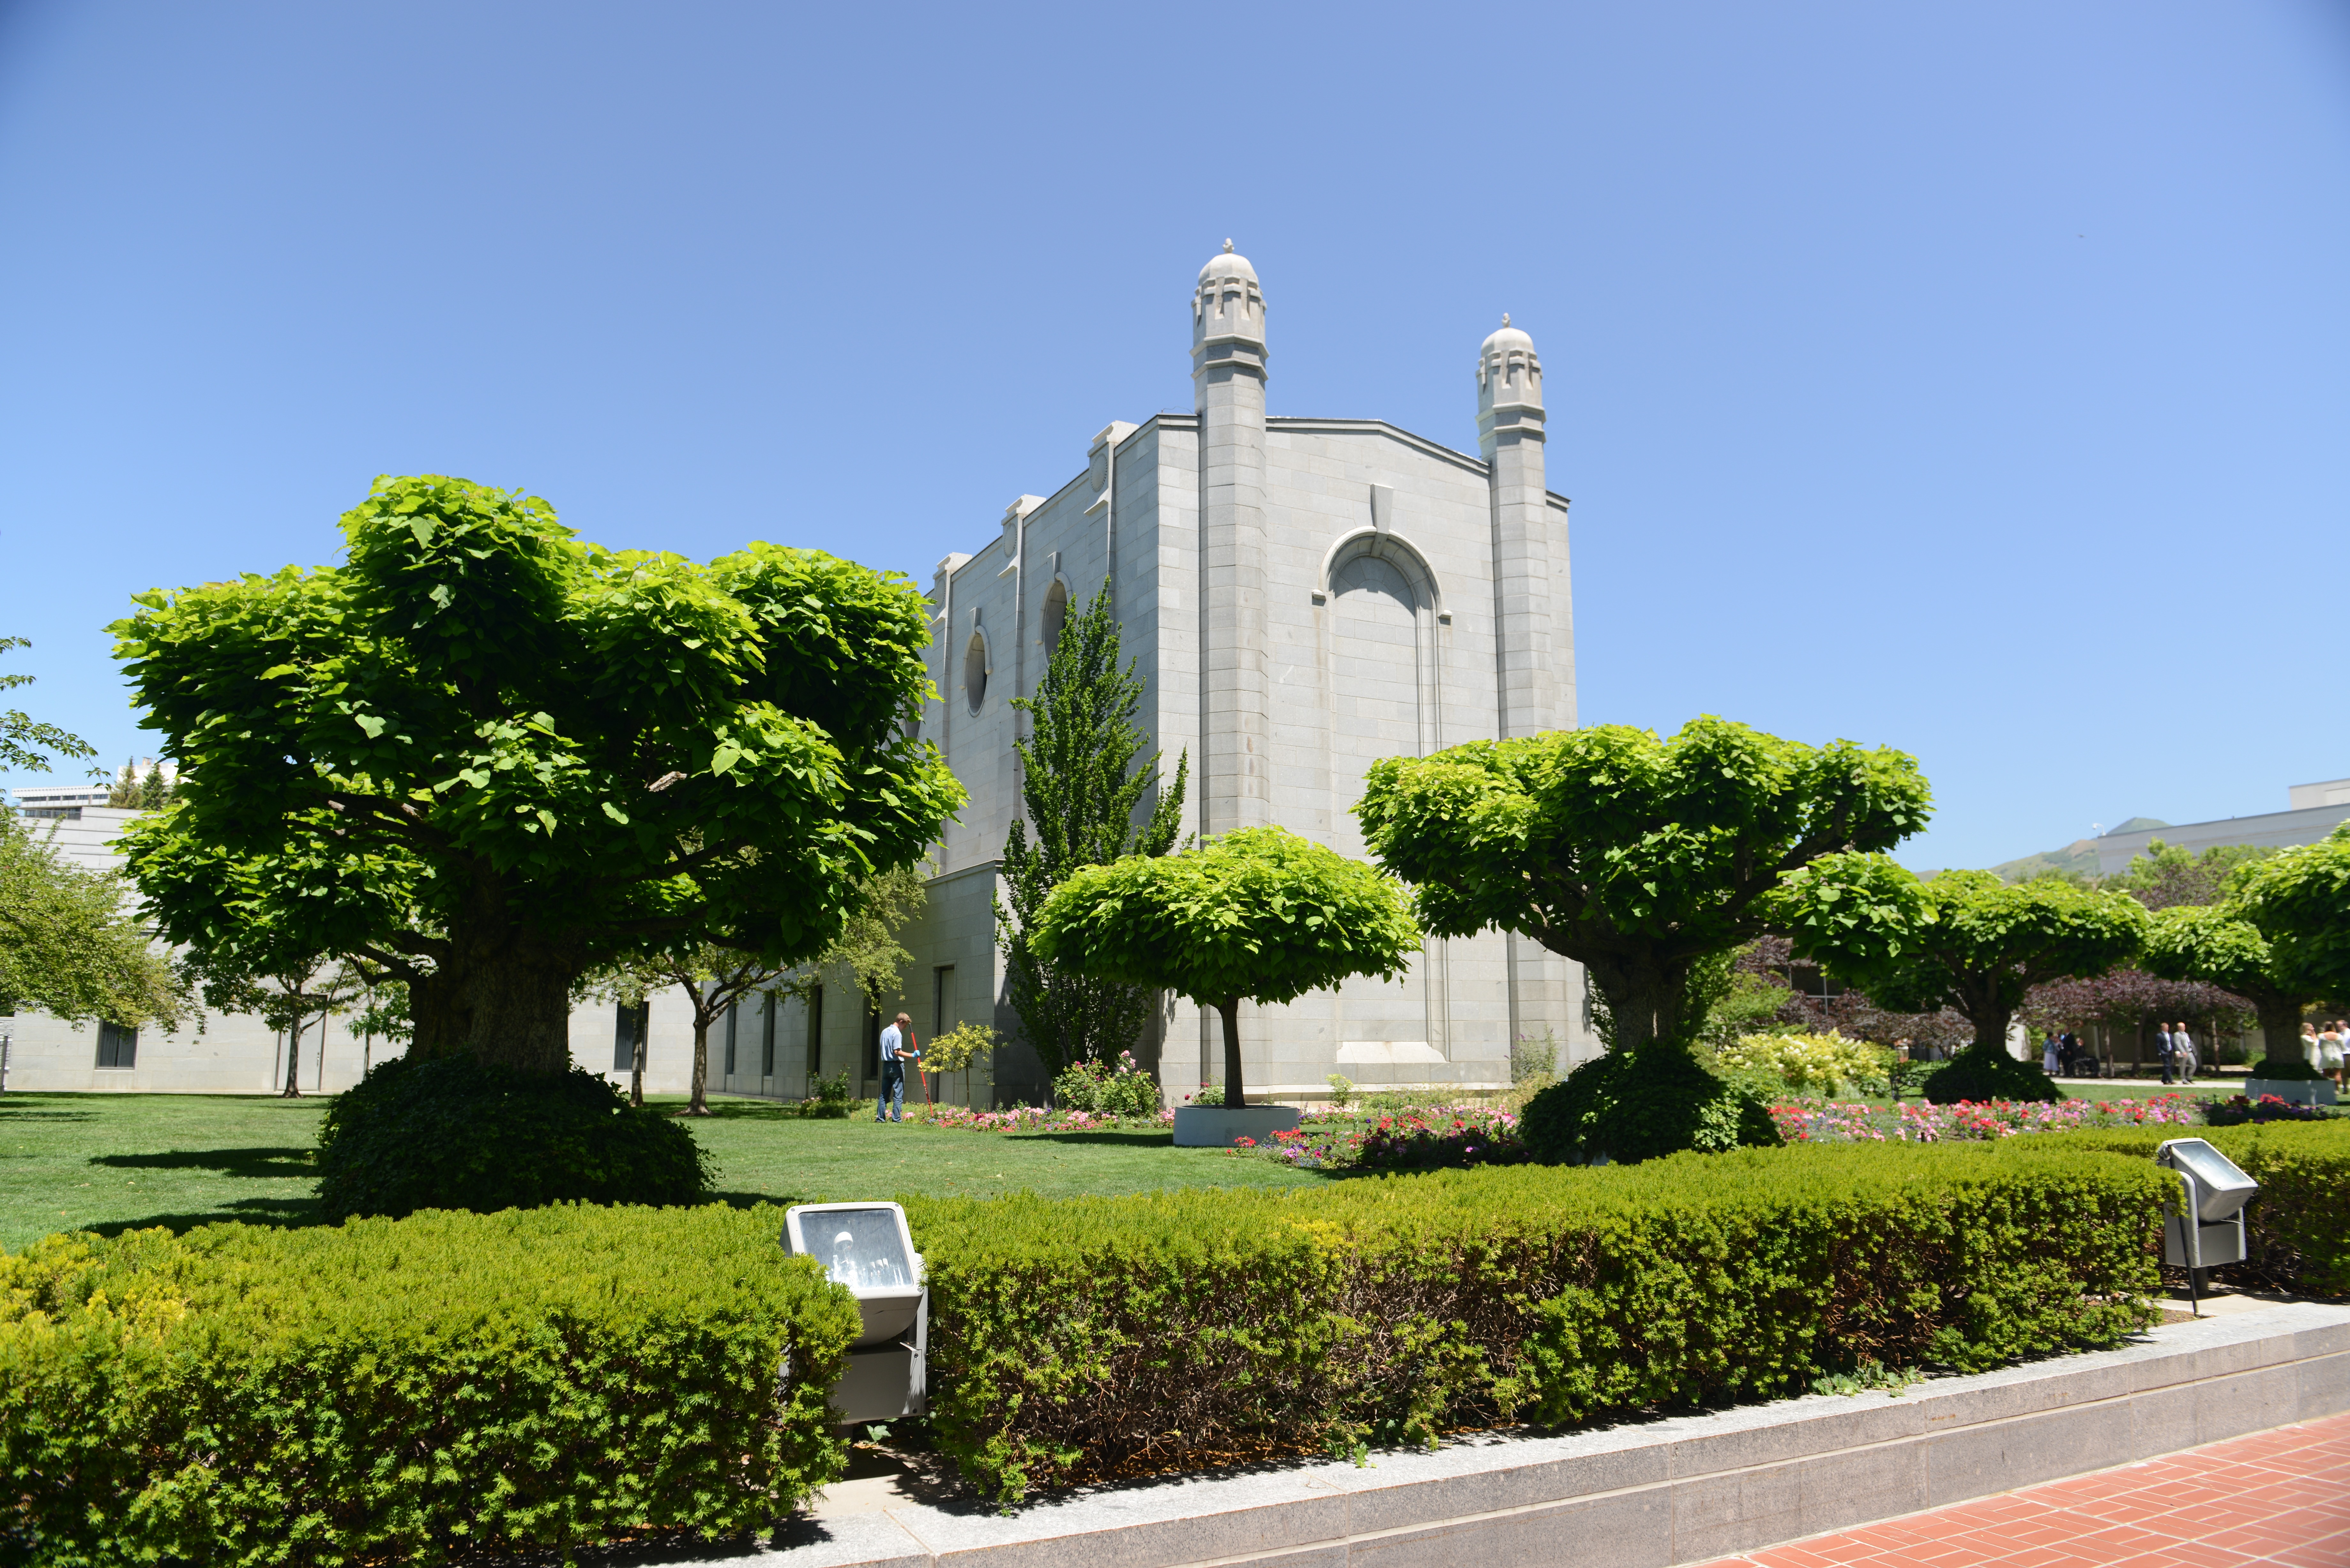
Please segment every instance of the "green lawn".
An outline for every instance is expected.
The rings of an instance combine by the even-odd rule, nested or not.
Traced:
[[[0,1248],[17,1249],[43,1234],[78,1228],[110,1232],[140,1226],[183,1227],[220,1220],[301,1224],[312,1219],[307,1155],[326,1098],[32,1094],[0,1095]],[[806,1201],[912,1193],[987,1194],[1023,1189],[1051,1195],[1126,1192],[1186,1186],[1306,1186],[1325,1177],[1211,1149],[1175,1149],[1167,1133],[992,1134],[858,1120],[804,1122],[769,1101],[712,1097],[713,1117],[692,1123],[694,1134],[717,1157],[720,1192],[734,1200]]]

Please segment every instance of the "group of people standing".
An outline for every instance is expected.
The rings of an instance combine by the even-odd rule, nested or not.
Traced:
[[[2345,1069],[2345,1058],[2350,1058],[2350,1021],[2335,1020],[2320,1026],[2305,1021],[2303,1027],[2303,1059],[2325,1076],[2345,1088],[2350,1088],[2350,1069]]]

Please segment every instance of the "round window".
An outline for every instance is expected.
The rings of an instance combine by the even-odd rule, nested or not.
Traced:
[[[974,633],[967,647],[964,673],[964,683],[968,703],[972,711],[978,712],[985,695],[988,677],[988,659],[983,637]]]

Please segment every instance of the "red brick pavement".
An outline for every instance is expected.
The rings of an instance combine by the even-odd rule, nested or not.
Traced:
[[[1981,1563],[2040,1568],[2229,1568],[2255,1563],[2306,1568],[2350,1568],[2350,1414],[2248,1436],[2138,1463],[1721,1560],[1707,1568],[1973,1568]]]

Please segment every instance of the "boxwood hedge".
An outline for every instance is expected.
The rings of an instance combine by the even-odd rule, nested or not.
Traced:
[[[909,1199],[909,1214],[932,1270],[932,1432],[965,1475],[999,1500],[1104,1475],[1196,1467],[1253,1454],[1432,1439],[1442,1430],[1516,1421],[1551,1425],[1641,1407],[1773,1395],[1864,1363],[1980,1369],[2027,1355],[2110,1345],[2151,1321],[2160,1207],[2176,1182],[2145,1164],[2036,1137],[2029,1147],[1869,1145],[1685,1154],[1630,1168],[1511,1168],[1361,1179],[1311,1191],[1190,1190],[1111,1199]]]
[[[0,1556],[53,1563],[303,1563],[437,1557],[460,1550],[568,1549],[634,1532],[735,1534],[774,1521],[842,1470],[846,1455],[824,1401],[858,1319],[848,1296],[778,1247],[781,1210],[556,1208],[486,1215],[436,1212],[300,1231],[220,1224],[190,1232],[57,1236],[0,1261]]]
[[[2204,1128],[2138,1127],[2062,1134],[2067,1147],[2148,1158],[2164,1140],[2180,1136],[2205,1137],[2262,1185],[2247,1210],[2247,1274],[2284,1289],[2319,1295],[2350,1295],[2350,1116],[2313,1123],[2285,1122]]]

